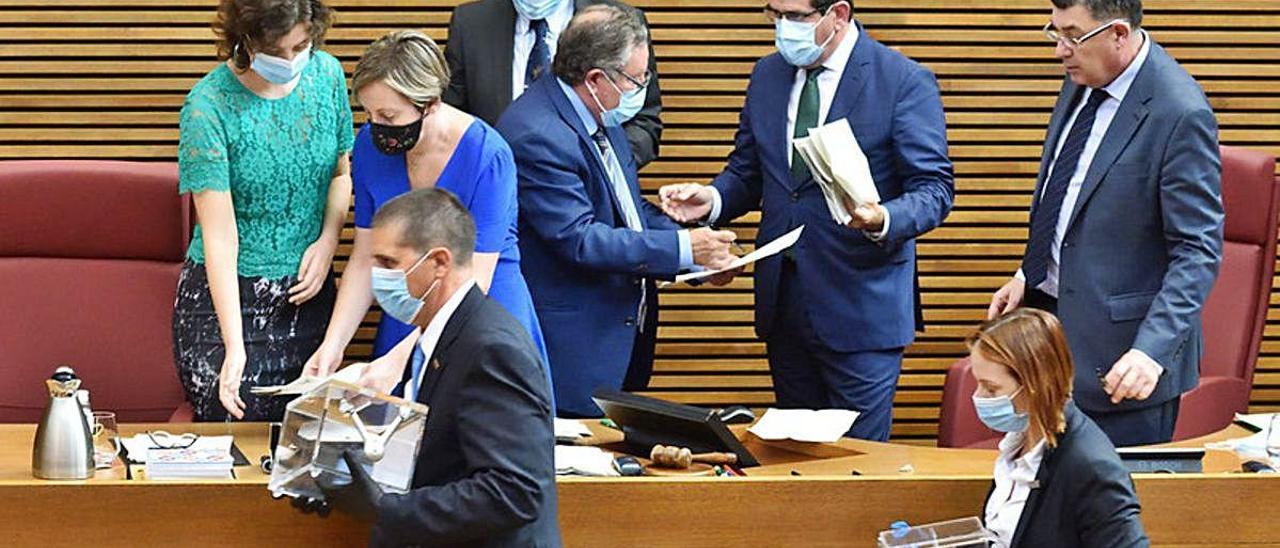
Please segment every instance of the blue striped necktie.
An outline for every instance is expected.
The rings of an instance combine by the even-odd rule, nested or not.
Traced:
[[[1094,124],[1099,107],[1110,96],[1105,90],[1093,89],[1088,101],[1077,117],[1054,163],[1052,172],[1042,191],[1042,196],[1038,203],[1033,204],[1027,247],[1022,264],[1022,271],[1026,280],[1026,288],[1036,288],[1047,278],[1048,265],[1059,219],[1070,184],[1075,175]]]

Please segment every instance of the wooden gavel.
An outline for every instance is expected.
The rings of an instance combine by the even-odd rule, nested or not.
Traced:
[[[737,455],[733,453],[715,452],[694,454],[689,448],[670,446],[656,445],[651,449],[650,459],[656,466],[681,469],[687,469],[695,462],[720,465],[731,464],[737,464]]]

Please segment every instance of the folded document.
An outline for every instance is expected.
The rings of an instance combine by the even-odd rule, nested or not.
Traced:
[[[879,202],[880,198],[871,173],[869,163],[846,119],[842,118],[832,123],[811,129],[807,137],[794,140],[793,145],[819,185],[833,219],[844,226],[852,220],[852,215],[845,205],[845,198],[855,206]]]

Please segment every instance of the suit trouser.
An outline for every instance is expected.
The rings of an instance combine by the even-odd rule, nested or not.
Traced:
[[[903,356],[903,348],[850,352],[833,350],[819,340],[815,333],[797,284],[794,266],[789,259],[785,259],[778,290],[777,313],[767,344],[767,352],[778,407],[814,409],[835,408],[856,410],[861,414],[845,436],[876,441],[888,441],[892,420],[892,407]]]
[[[1180,397],[1175,397],[1161,404],[1142,409],[1107,412],[1081,408],[1108,436],[1114,445],[1121,447],[1166,443],[1172,440],[1180,405]],[[1036,289],[1032,288],[1027,290],[1024,300],[1026,306],[1057,314],[1057,299]]]

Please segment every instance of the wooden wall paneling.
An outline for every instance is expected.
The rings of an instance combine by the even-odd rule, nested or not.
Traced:
[[[983,316],[989,294],[1017,268],[1026,235],[1027,210],[1047,119],[1061,81],[1061,71],[1040,31],[1050,9],[1046,0],[856,0],[857,16],[871,35],[930,67],[938,75],[947,112],[949,137],[957,175],[957,205],[945,224],[919,241],[919,265],[929,328],[908,352],[897,395],[893,437],[928,444],[935,436],[943,375],[950,362],[964,353],[962,338]],[[210,29],[217,0],[0,0],[0,158],[109,158],[173,162],[176,147],[178,112],[187,89],[215,63]],[[650,197],[664,183],[708,180],[719,171],[730,148],[748,75],[756,59],[772,52],[772,28],[760,13],[761,0],[636,0],[651,22],[664,90],[666,127],[661,159],[642,173],[642,187]],[[1222,142],[1280,153],[1280,5],[1273,0],[1148,0],[1145,26],[1203,85],[1219,115]],[[659,348],[651,395],[694,404],[767,406],[773,401],[763,345],[752,332],[750,275],[724,288],[675,288],[663,291]],[[338,16],[326,46],[350,70],[367,43],[393,29],[416,26],[443,42],[454,0],[333,0]],[[1253,411],[1280,410],[1280,327],[1270,320],[1253,396]],[[377,314],[373,311],[360,329],[347,357],[360,360],[369,353]],[[753,213],[731,225],[750,247],[759,216]],[[349,225],[336,267],[342,269],[353,229]]]

